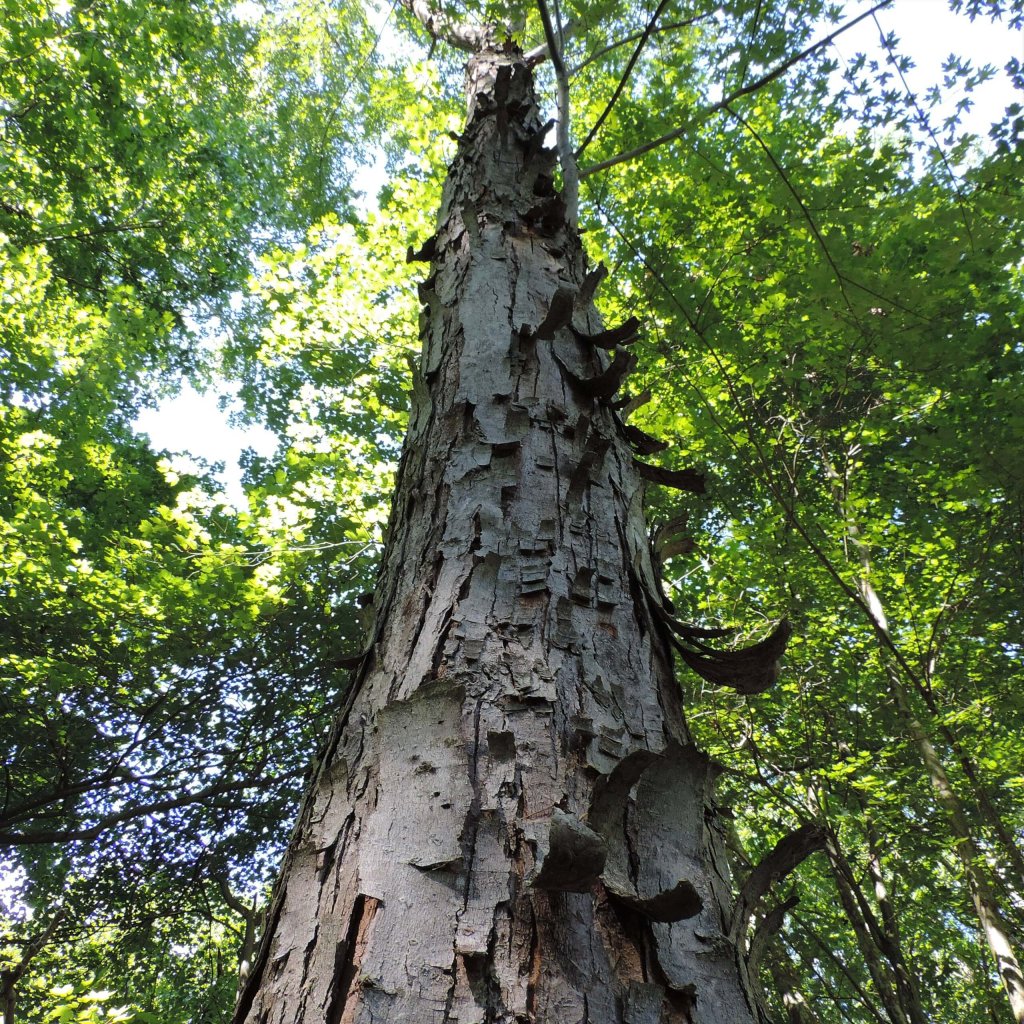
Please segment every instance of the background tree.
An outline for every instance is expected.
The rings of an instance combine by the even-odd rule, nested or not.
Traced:
[[[273,859],[283,805],[345,679],[336,662],[358,648],[358,595],[369,591],[409,381],[414,283],[402,261],[409,238],[425,238],[459,126],[459,60],[438,47],[426,65],[375,44],[380,28],[321,4],[228,8],[8,3],[3,19],[4,272],[4,446],[16,471],[5,475],[5,729],[13,741],[6,830],[32,887],[12,913],[10,964],[59,917],[50,946],[17,981],[27,1016],[109,987],[118,994],[76,1008],[130,1005],[166,1020],[198,1014],[207,963],[222,957],[221,999],[230,1002],[233,947],[244,929],[224,900],[220,881],[249,900]],[[734,699],[691,685],[689,723],[728,769],[722,779],[736,816],[737,877],[801,822],[815,821],[830,837],[748,929],[790,1013],[830,1020],[913,1020],[915,1001],[941,1020],[1011,1019],[983,947],[948,812],[937,802],[910,721],[919,723],[951,785],[1001,915],[1019,934],[1021,895],[1019,770],[1020,446],[1019,109],[1010,109],[983,152],[905,86],[899,41],[890,40],[893,64],[851,60],[845,96],[829,86],[835,56],[827,46],[788,62],[831,31],[820,5],[735,4],[716,8],[564,9],[575,147],[581,146],[581,220],[592,255],[614,267],[599,296],[608,322],[643,317],[637,373],[656,396],[632,420],[675,446],[647,460],[706,468],[708,499],[652,498],[665,577],[679,610],[707,626],[748,624],[786,612],[798,625],[785,676],[772,693]],[[209,348],[193,340],[219,314],[225,353],[254,419],[269,416],[283,443],[278,457],[251,461],[250,515],[240,517],[169,471],[130,434],[131,410],[189,372],[203,376]],[[350,158],[387,123],[390,182],[375,214],[349,207]],[[277,805],[250,788],[220,793],[221,808],[189,807],[211,784],[237,786],[262,774],[280,779]],[[940,91],[956,105],[985,74],[952,60]],[[77,838],[68,837],[156,799],[188,803]],[[214,945],[180,944],[172,958],[156,920],[194,934],[201,919]],[[147,971],[188,979],[173,996],[138,984]],[[970,14],[1019,21],[1018,4],[969,4]],[[865,604],[866,581],[886,616],[890,648]],[[108,774],[129,747],[141,782]],[[897,654],[909,707],[896,706],[890,664]],[[257,252],[265,256],[242,308],[237,292]],[[206,714],[228,694],[239,703],[228,724]],[[662,144],[604,171],[587,171],[660,138]],[[393,10],[388,28],[419,30]],[[532,10],[524,37],[542,38]],[[33,634],[51,612],[59,629]],[[22,843],[30,832],[61,842]]]
[[[0,204],[2,397],[0,416],[0,563],[3,567],[0,654],[4,748],[0,825],[8,916],[4,939],[5,1002],[30,1020],[49,1010],[86,1012],[67,1000],[117,987],[127,1003],[163,1019],[187,1019],[205,1004],[229,1006],[236,984],[235,951],[224,936],[238,926],[221,894],[225,885],[252,896],[266,875],[267,840],[295,800],[318,728],[316,715],[338,689],[329,664],[358,626],[332,610],[329,584],[297,564],[295,528],[278,520],[268,499],[255,517],[228,507],[206,472],[184,478],[132,428],[133,417],[187,374],[199,384],[211,371],[210,337],[225,323],[259,253],[329,208],[344,211],[353,138],[367,136],[355,110],[337,110],[338,81],[358,59],[368,68],[372,38],[360,17],[318,19],[315,30],[298,31],[299,17],[318,8],[237,11],[231,4],[7,3],[0,18],[4,189]],[[211,948],[220,962],[215,989],[201,960]],[[349,537],[352,554],[366,541]]]

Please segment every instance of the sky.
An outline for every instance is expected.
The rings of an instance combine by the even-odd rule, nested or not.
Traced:
[[[998,69],[994,79],[980,86],[974,95],[975,107],[964,119],[963,128],[984,137],[993,121],[1001,116],[1007,104],[1015,100],[1003,67],[1012,56],[1024,61],[1024,32],[1009,30],[1005,24],[978,17],[973,23],[964,15],[951,12],[945,0],[895,0],[891,7],[879,11],[876,16],[884,32],[894,32],[899,40],[898,51],[911,57],[915,65],[906,75],[910,87],[922,98],[928,86],[942,83],[942,63],[953,53],[970,59],[976,68],[989,63]],[[870,17],[834,41],[833,52],[849,61],[856,52],[863,52],[881,61],[886,53],[879,43],[878,28]],[[846,3],[847,10],[857,14],[863,5]],[[935,127],[941,136],[941,121],[940,117]],[[1018,94],[1015,101],[1024,102],[1024,98]]]
[[[942,82],[942,64],[951,52],[970,58],[976,67],[990,62],[999,70],[994,79],[976,90],[974,109],[964,118],[964,127],[984,138],[991,122],[999,117],[1009,102],[1024,102],[1020,95],[1014,97],[1002,68],[1011,56],[1024,60],[1024,33],[979,17],[973,23],[964,15],[951,13],[945,0],[897,0],[892,6],[877,13],[878,22],[885,32],[894,32],[900,41],[899,52],[909,55],[916,65],[906,75],[910,87],[922,97],[929,86]],[[232,397],[213,390],[201,395],[187,383],[176,397],[165,400],[155,409],[145,410],[136,420],[137,429],[149,435],[154,447],[176,453],[175,466],[188,469],[192,456],[224,465],[219,474],[228,500],[240,508],[244,501],[238,459],[247,447],[269,457],[275,449],[275,437],[262,427],[236,427],[229,423],[231,403],[222,411],[220,399]],[[886,51],[880,46],[878,28],[869,17],[836,40],[832,47],[842,63],[861,51],[882,62]],[[372,195],[383,181],[369,180],[358,183]],[[846,6],[853,16],[865,8],[860,2],[848,2]],[[934,126],[941,135],[941,113]]]
[[[148,435],[154,447],[173,453],[172,464],[176,470],[186,472],[195,465],[193,456],[211,463],[223,463],[223,467],[216,475],[223,485],[227,500],[238,508],[245,507],[239,460],[246,448],[253,448],[261,455],[270,456],[276,448],[276,439],[270,431],[258,426],[242,428],[229,423],[231,406],[224,410],[220,409],[220,398],[231,398],[230,393],[211,391],[201,394],[185,382],[179,394],[160,403],[156,409],[144,409],[135,421],[137,430]]]

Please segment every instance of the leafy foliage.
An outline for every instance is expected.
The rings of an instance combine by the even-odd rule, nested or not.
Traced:
[[[0,462],[0,720],[6,741],[0,807],[8,920],[4,988],[14,988],[20,1014],[55,1019],[119,1019],[110,1006],[162,1020],[189,1019],[208,998],[197,951],[212,949],[219,963],[215,1002],[224,1010],[234,993],[237,922],[219,889],[254,894],[264,887],[327,709],[336,701],[343,678],[331,669],[331,650],[358,643],[358,625],[333,611],[309,580],[330,571],[302,555],[267,494],[255,494],[259,512],[242,514],[227,505],[211,477],[182,476],[131,427],[134,413],[187,372],[202,380],[217,313],[226,321],[259,253],[331,206],[346,214],[355,134],[370,130],[355,114],[335,109],[337,83],[355,63],[371,67],[372,36],[361,16],[302,25],[321,8],[274,8],[243,21],[232,4],[7,3],[0,24],[0,110],[3,116],[3,200],[0,204],[1,348]],[[324,59],[298,77],[315,50]],[[109,982],[119,993],[97,997]]]
[[[309,758],[346,685],[342,662],[364,642],[363,605],[383,539],[417,341],[415,281],[404,254],[428,237],[460,116],[459,57],[429,42],[408,14],[312,0],[260,4],[5,0],[0,21],[0,450],[0,730],[7,741],[0,807],[5,876],[4,975],[26,1020],[224,1020]],[[777,687],[755,698],[712,691],[683,672],[692,729],[723,766],[739,876],[800,823],[821,825],[828,841],[773,898],[801,897],[764,955],[767,995],[795,984],[819,1021],[841,1021],[923,1019],[1009,1019],[980,941],[960,829],[937,791],[920,736],[935,750],[1001,912],[1018,935],[1024,927],[1022,633],[1024,435],[1020,104],[978,141],[959,128],[976,88],[995,73],[953,55],[931,93],[911,96],[899,39],[842,66],[826,46],[779,70],[847,16],[826,3],[671,5],[654,22],[646,5],[597,2],[561,5],[583,187],[582,219],[593,255],[614,269],[600,296],[609,320],[645,319],[633,392],[654,394],[631,421],[672,444],[664,464],[708,472],[707,500],[650,492],[651,519],[674,524],[663,575],[681,616],[757,636],[786,614],[798,629]],[[209,474],[182,475],[131,426],[135,413],[186,375],[209,380],[214,369],[237,386],[246,417],[278,435],[274,457],[247,456],[247,508],[231,508]],[[530,46],[542,38],[535,6],[464,3],[446,10],[511,26]],[[388,169],[374,202],[356,194],[359,161]],[[966,13],[1020,23],[1020,4],[970,3]]]
[[[955,851],[959,843],[936,799],[897,689],[935,744],[996,882],[1003,912],[1014,920],[1020,911],[1019,703],[1021,472],[1020,238],[1011,226],[1021,190],[1007,176],[1020,154],[973,155],[966,137],[941,150],[931,134],[916,138],[917,113],[892,117],[893,98],[857,115],[870,126],[850,132],[846,94],[823,107],[819,79],[766,89],[689,136],[690,146],[644,158],[650,190],[637,194],[635,170],[595,186],[604,226],[600,245],[636,270],[622,287],[622,303],[650,310],[646,356],[656,402],[645,408],[644,429],[682,442],[681,457],[708,465],[714,478],[712,506],[690,506],[691,553],[667,567],[674,598],[698,621],[736,626],[786,613],[798,626],[782,681],[773,693],[755,700],[692,692],[692,721],[705,744],[731,768],[730,790],[747,848],[763,851],[800,821],[815,820],[828,829],[836,851],[804,868],[803,902],[784,933],[785,955],[798,957],[806,999],[822,1020],[889,1019],[883,984],[896,987],[888,966],[872,974],[865,965],[887,938],[899,944],[915,979],[940,955],[945,967],[921,986],[926,1015],[964,1021],[1006,1014],[997,993],[978,983],[989,971],[972,937],[977,924]],[[855,898],[852,914],[835,896],[837,886]],[[899,932],[883,920],[891,908]]]

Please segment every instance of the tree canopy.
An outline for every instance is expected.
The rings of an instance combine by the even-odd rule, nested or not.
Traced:
[[[411,1],[380,8],[325,0],[4,0],[0,8],[0,869],[0,976],[21,1020],[226,1021],[312,756],[345,688],[348,659],[359,652],[405,421],[418,340],[415,250],[430,236],[461,112],[461,55],[431,35]],[[649,464],[703,474],[705,495],[649,486],[650,538],[680,618],[742,647],[787,617],[795,629],[780,679],[762,693],[736,693],[684,668],[687,719],[722,771],[737,886],[788,836],[815,837],[742,926],[762,948],[762,985],[779,1018],[805,1022],[1013,1021],[985,931],[1024,936],[1024,703],[1021,699],[1024,590],[1024,161],[1023,66],[977,67],[951,41],[942,80],[915,94],[906,46],[885,25],[889,4],[799,2],[487,4],[464,0],[447,13],[494,26],[536,53],[552,114],[578,169],[579,217],[593,262],[609,269],[598,299],[609,322],[639,321],[628,423]],[[245,419],[274,431],[276,453],[246,456],[244,509],[224,498],[212,467],[184,474],[134,426],[138,414],[186,380],[239,395]],[[994,77],[1016,94],[983,136],[962,125],[977,89]],[[1020,0],[953,0],[954,11],[1021,31]],[[856,18],[877,25],[880,48],[851,57],[833,46]]]

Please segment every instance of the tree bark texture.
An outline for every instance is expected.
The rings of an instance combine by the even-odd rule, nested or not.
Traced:
[[[594,342],[602,332],[578,235],[566,222],[526,61],[512,49],[479,52],[468,64],[469,120],[444,191],[437,235],[419,253],[432,262],[421,290],[423,351],[375,605],[374,635],[311,783],[270,908],[266,935],[236,1013],[236,1023],[483,1022],[745,1024],[761,1020],[736,943],[729,940],[730,887],[711,790],[714,770],[686,731],[642,508],[642,492],[625,432],[608,399],[608,380],[619,371]]]

